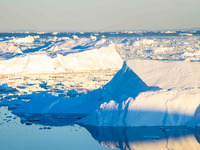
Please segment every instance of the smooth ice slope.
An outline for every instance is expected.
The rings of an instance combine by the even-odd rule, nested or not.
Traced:
[[[200,69],[200,63],[198,62],[192,62],[194,63],[179,61],[171,61],[173,62],[166,61],[146,60],[128,60],[127,63],[130,68],[149,86],[159,86],[159,87],[164,89],[177,88],[183,88],[200,87],[200,72],[199,67]]]
[[[52,58],[44,54],[26,55],[28,56],[22,57],[15,57],[15,58],[3,61],[0,61],[0,74],[21,73],[25,73],[23,74],[30,73],[28,74],[41,73],[61,73],[78,71],[99,70],[106,70],[111,69],[116,70],[120,69],[123,63],[122,59],[116,51],[114,46],[116,45],[112,44],[107,47],[103,47],[99,49],[95,49],[87,51],[76,53],[71,54],[64,56],[60,55],[60,54],[56,56],[58,57]]]
[[[134,97],[134,98],[141,92],[147,91],[152,89],[152,90],[156,87],[148,87],[145,82],[143,82],[139,76],[129,67],[128,67],[126,62],[125,61],[122,67],[116,74],[110,82],[105,85],[102,89],[103,89],[102,93],[104,93],[101,95],[109,95],[110,100],[111,99],[118,100],[122,100],[129,97]]]

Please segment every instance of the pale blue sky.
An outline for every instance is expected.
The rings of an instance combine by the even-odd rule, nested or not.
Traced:
[[[200,27],[200,0],[0,0],[0,31],[28,30],[45,31],[108,31],[131,30],[151,30],[174,29],[178,29]]]

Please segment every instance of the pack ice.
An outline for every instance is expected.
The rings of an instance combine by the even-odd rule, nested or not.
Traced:
[[[73,114],[76,116],[87,116],[77,122],[96,126],[200,126],[200,72],[198,68],[200,68],[200,63],[180,62],[165,62],[150,60],[129,60],[123,64],[122,68],[116,74],[111,81],[101,88],[90,92],[89,93],[78,97],[70,98],[60,98],[48,95],[44,96],[37,95],[30,102],[26,103],[14,110],[14,113],[64,113]]]

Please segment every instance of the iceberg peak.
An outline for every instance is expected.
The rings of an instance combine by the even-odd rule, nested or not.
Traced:
[[[112,99],[122,99],[122,97],[128,99],[126,98],[131,97],[135,98],[140,92],[142,92],[146,91],[150,89],[142,79],[128,66],[126,62],[124,62],[122,67],[116,74],[110,82],[103,87],[103,89],[107,89],[105,90],[110,94],[108,95],[112,95]]]

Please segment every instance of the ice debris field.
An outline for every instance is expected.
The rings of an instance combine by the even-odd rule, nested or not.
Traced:
[[[125,127],[146,126],[200,126],[200,36],[199,38],[200,31],[192,31],[138,32],[90,33],[0,33],[0,106],[7,106],[15,114],[52,114],[61,113],[69,115],[71,122],[84,125],[101,126],[121,126]]]

